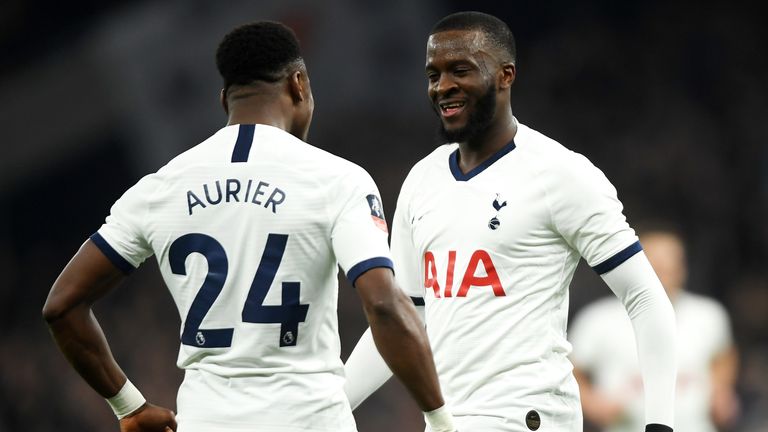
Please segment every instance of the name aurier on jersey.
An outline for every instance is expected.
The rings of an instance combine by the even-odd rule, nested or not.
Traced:
[[[209,205],[217,205],[224,202],[229,203],[234,202],[249,203],[263,206],[265,208],[271,208],[272,212],[276,214],[278,205],[284,202],[286,195],[284,191],[277,187],[272,187],[270,193],[270,184],[259,180],[257,184],[252,178],[243,183],[238,179],[226,179],[224,180],[216,180],[211,184],[203,184],[201,189],[196,193],[189,189],[186,194],[189,215],[193,215],[193,211],[196,207],[205,208]],[[263,200],[265,196],[267,200]],[[224,187],[222,191],[222,184]]]

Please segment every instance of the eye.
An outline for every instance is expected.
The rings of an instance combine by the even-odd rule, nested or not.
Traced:
[[[432,71],[428,71],[426,75],[429,82],[436,82],[439,78],[439,74],[435,72]]]
[[[471,72],[471,69],[467,67],[458,67],[453,70],[453,75],[461,77],[465,76]]]

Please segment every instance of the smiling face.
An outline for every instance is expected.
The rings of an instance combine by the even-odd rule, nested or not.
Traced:
[[[436,33],[430,36],[427,46],[426,71],[428,82],[428,95],[434,109],[441,121],[441,135],[449,142],[467,142],[487,130],[492,124],[497,116],[497,111],[505,105],[509,106],[508,90],[514,78],[514,64],[500,62],[497,55],[483,32],[478,30],[453,30]]]

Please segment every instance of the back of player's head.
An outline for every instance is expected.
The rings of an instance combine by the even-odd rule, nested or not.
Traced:
[[[216,62],[218,70],[224,81],[224,89],[234,85],[247,85],[259,81],[272,83],[284,78],[289,69],[302,65],[303,61],[296,36],[290,28],[278,22],[265,21],[246,24],[238,27],[229,32],[219,44],[216,54]]]
[[[483,31],[493,45],[502,52],[509,56],[506,60],[516,63],[516,48],[514,36],[505,22],[491,15],[480,12],[470,11],[465,12],[458,12],[447,16],[440,20],[430,31],[430,35],[441,32],[455,30],[465,30],[469,31],[476,30]]]

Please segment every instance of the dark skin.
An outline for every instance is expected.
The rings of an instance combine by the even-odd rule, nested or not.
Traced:
[[[513,116],[510,104],[510,90],[515,80],[516,70],[514,63],[507,59],[507,55],[490,43],[484,33],[478,30],[452,30],[436,33],[430,36],[427,44],[426,65],[426,73],[428,80],[428,96],[440,115],[440,119],[446,130],[455,130],[465,127],[478,100],[489,88],[496,92],[496,103],[493,118],[486,129],[464,141],[459,143],[459,167],[465,174],[476,167],[511,141],[517,133],[517,124]],[[441,104],[456,102],[465,104],[454,113],[441,109]]]
[[[43,316],[47,320],[52,334],[60,349],[70,363],[92,388],[106,399],[117,394],[128,379],[115,360],[99,324],[92,312],[93,303],[121,282],[125,275],[112,264],[96,246],[88,239],[64,269],[53,285],[43,309]],[[164,432],[175,431],[177,426],[174,413],[169,409],[145,403],[140,409],[119,421],[120,432]]]
[[[126,382],[127,377],[115,360],[102,330],[92,311],[93,304],[120,283],[126,277],[101,251],[95,244],[87,240],[64,269],[53,285],[43,309],[43,315],[58,346],[75,369],[93,389],[106,398],[116,395]],[[380,352],[392,371],[403,381],[423,411],[431,411],[444,405],[431,352],[425,330],[410,299],[397,287],[391,270],[384,268],[374,268],[359,276],[355,284]],[[228,116],[228,124],[264,124],[280,128],[305,141],[315,106],[306,71],[302,64],[287,71],[283,78],[273,83],[257,83],[245,86],[234,86],[221,92],[221,103]],[[146,403],[140,409],[119,421],[121,432],[164,432],[175,431],[177,427],[174,413],[169,409]]]

